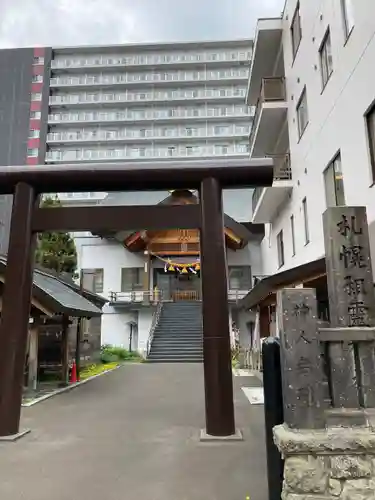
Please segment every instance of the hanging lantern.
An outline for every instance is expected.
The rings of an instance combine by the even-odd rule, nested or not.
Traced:
[[[181,272],[181,273],[186,274],[188,273],[188,271],[186,267],[184,267]]]
[[[200,263],[197,263],[195,266],[195,270],[198,271],[200,270]]]
[[[175,267],[174,269],[173,265],[171,265],[168,267],[168,271],[172,271],[171,272],[175,271]]]
[[[189,269],[193,274],[197,274],[196,270],[192,267],[189,267]]]

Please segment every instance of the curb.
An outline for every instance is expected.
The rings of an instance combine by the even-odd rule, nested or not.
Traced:
[[[116,367],[98,374],[88,378],[84,380],[56,390],[50,393],[35,399],[30,402],[26,403],[22,403],[21,407],[30,407],[62,393],[64,393],[74,389],[95,379],[99,377],[107,374],[120,368],[124,365],[122,363]]]
[[[246,377],[246,376],[250,377],[254,377],[256,378],[263,383],[263,373],[259,371],[255,370],[245,370],[248,371],[248,375],[242,375],[242,377]],[[235,368],[231,370],[234,377],[241,377],[241,372],[244,371],[246,371],[243,369],[237,369]]]

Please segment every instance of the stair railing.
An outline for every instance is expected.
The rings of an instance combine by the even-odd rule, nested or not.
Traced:
[[[152,318],[152,321],[148,338],[147,343],[147,356],[148,356],[150,352],[153,339],[155,330],[159,322],[162,309],[163,305],[163,301],[159,300],[157,304],[157,306]]]

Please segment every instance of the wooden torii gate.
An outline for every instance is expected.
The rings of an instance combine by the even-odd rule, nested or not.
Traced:
[[[230,436],[235,434],[235,430],[228,309],[225,242],[223,231],[222,188],[247,188],[271,185],[273,180],[273,161],[269,159],[251,160],[209,160],[199,161],[107,163],[0,167],[0,194],[14,194],[0,332],[0,437],[18,436],[23,386],[23,372],[28,332],[34,258],[35,233],[46,231],[67,231],[132,230],[142,229],[155,230],[178,228],[200,230],[203,313],[204,363],[206,432],[210,436]],[[200,197],[200,205],[168,206],[108,206],[53,208],[39,208],[39,198],[42,193],[113,191],[154,191],[171,189],[198,189]]]

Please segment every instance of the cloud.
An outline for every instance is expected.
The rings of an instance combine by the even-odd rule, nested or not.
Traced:
[[[42,45],[49,46],[65,46],[93,44],[98,45],[137,42],[163,42],[196,40],[252,38],[257,17],[279,16],[285,0],[105,0],[2,0],[2,14],[0,22],[0,48]]]

